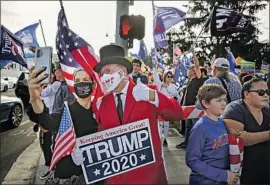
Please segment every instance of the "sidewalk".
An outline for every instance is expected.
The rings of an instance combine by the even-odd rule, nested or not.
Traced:
[[[188,184],[189,180],[190,169],[186,166],[185,161],[185,150],[181,149],[176,149],[176,147],[175,146],[184,140],[184,138],[180,138],[176,129],[172,128],[170,128],[169,132],[169,136],[167,140],[168,142],[168,147],[164,148],[164,150],[165,166],[169,185],[170,184]],[[39,161],[39,166],[37,170],[36,175],[35,184],[39,184],[40,185],[45,183],[45,179],[41,181],[39,177],[43,173],[46,168],[44,165],[44,158],[42,154]]]

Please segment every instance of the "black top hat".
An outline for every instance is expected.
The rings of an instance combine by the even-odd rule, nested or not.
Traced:
[[[99,52],[100,54],[100,62],[95,65],[94,70],[96,72],[100,72],[103,66],[107,64],[118,64],[126,67],[127,69],[128,74],[130,74],[133,70],[133,66],[129,60],[125,58],[125,54],[124,50],[121,46],[112,44],[111,45],[107,45],[102,47]]]

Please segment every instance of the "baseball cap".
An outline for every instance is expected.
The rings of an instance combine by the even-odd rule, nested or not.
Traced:
[[[226,69],[230,68],[229,67],[229,61],[225,58],[218,58],[213,62],[212,67],[218,67]]]

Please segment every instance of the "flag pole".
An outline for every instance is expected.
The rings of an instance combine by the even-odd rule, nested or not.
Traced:
[[[47,46],[44,33],[41,21],[41,19],[39,19],[39,21],[41,28],[42,33],[45,46],[47,47]]]
[[[152,2],[152,5],[153,17],[155,14],[154,1],[155,0],[150,1]]]
[[[206,26],[211,19],[214,12],[215,6],[219,5],[218,4],[218,3],[217,1],[214,5],[214,6],[211,11],[206,21],[205,21],[203,26],[201,30],[196,38],[194,42],[191,46],[191,48],[194,47],[195,43],[197,43],[198,38],[199,38],[205,29]]]
[[[155,9],[154,0],[151,0],[152,6],[153,20],[153,29],[154,27],[154,23],[155,13]],[[155,69],[158,70],[158,61],[156,60],[154,64],[153,68],[157,68]],[[157,56],[157,49],[155,47],[155,43],[154,46],[154,51],[156,58]]]
[[[61,8],[62,9],[64,10],[64,8],[62,0],[59,0]]]

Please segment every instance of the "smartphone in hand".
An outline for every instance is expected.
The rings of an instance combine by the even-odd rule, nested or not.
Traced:
[[[36,48],[35,55],[35,69],[38,69],[42,67],[46,67],[46,70],[41,73],[42,74],[48,74],[48,77],[41,81],[41,84],[48,84],[50,83],[52,66],[52,47],[38,47],[40,48]]]

